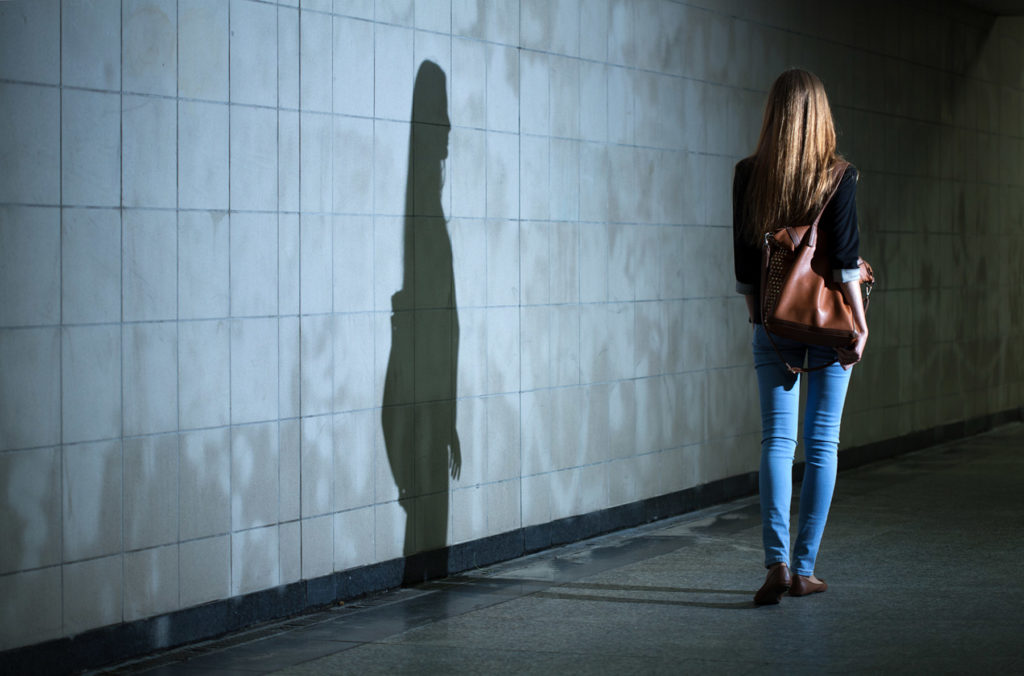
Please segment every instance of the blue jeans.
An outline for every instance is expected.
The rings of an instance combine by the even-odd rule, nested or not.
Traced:
[[[807,397],[804,424],[805,469],[800,498],[798,529],[791,557],[789,519],[792,494],[792,468],[797,441],[799,406],[799,375],[790,373],[780,360],[762,325],[755,325],[752,346],[759,389],[762,423],[762,442],[759,481],[765,567],[781,562],[787,563],[796,574],[812,576],[834,489],[837,467],[837,452],[842,411],[852,370],[844,370],[838,363],[807,374]],[[834,361],[835,352],[832,348],[813,346],[773,336],[775,343],[790,365],[802,366],[806,355],[808,368]]]

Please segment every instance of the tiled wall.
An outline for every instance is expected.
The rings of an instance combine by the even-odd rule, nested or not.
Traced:
[[[862,444],[1018,406],[1024,401],[1018,337],[1024,329],[1024,169],[1024,33],[1019,19],[994,21],[951,4],[621,0],[327,0],[306,3],[247,0],[13,0],[0,10],[0,649],[59,637],[565,517],[647,498],[756,469],[759,443],[757,408],[743,301],[733,293],[730,240],[732,165],[754,147],[765,90],[781,68],[796,64],[818,72],[830,88],[844,153],[859,166],[863,251],[879,272],[868,355],[853,377],[843,444]],[[424,80],[419,142],[409,147],[417,72],[429,59],[444,77]],[[461,452],[461,475],[448,479],[453,415]]]

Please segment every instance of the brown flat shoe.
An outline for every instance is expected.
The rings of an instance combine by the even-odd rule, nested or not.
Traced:
[[[782,596],[791,587],[792,579],[788,567],[785,563],[781,563],[772,566],[769,570],[765,581],[761,588],[757,591],[754,597],[754,604],[759,605],[778,604]]]
[[[789,595],[798,597],[826,591],[828,587],[827,583],[824,581],[813,582],[808,576],[794,575],[789,590]]]

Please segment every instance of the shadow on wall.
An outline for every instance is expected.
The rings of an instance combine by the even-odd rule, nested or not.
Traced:
[[[447,573],[447,532],[449,508],[449,475],[456,479],[461,471],[461,449],[456,427],[456,384],[459,332],[451,246],[441,202],[450,126],[447,110],[446,77],[439,65],[425,60],[418,70],[413,93],[403,244],[403,285],[392,297],[392,339],[383,394],[381,423],[389,464],[399,492],[399,502],[406,514],[404,582],[413,582]],[[417,559],[419,564],[410,567],[409,557],[419,552],[437,552]]]

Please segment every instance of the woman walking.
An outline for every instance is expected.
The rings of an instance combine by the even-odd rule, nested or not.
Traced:
[[[837,154],[834,124],[824,87],[814,74],[796,69],[781,73],[770,89],[756,152],[736,165],[733,189],[735,272],[738,292],[743,293],[754,330],[752,344],[762,415],[762,442],[759,480],[766,579],[754,598],[757,605],[778,603],[785,592],[797,597],[827,590],[827,584],[814,575],[816,557],[830,506],[836,475],[840,422],[851,371],[862,355],[869,335],[859,283],[859,238],[855,200],[858,172]],[[760,315],[761,247],[765,234],[782,227],[809,224],[825,205],[819,226],[819,247],[826,246],[832,271],[853,313],[859,335],[853,347],[839,349],[816,346],[766,334]],[[792,468],[798,432],[800,375],[789,370],[785,363],[803,364],[806,357],[808,372],[803,436],[806,460],[795,541],[790,551],[790,508],[792,489]]]

